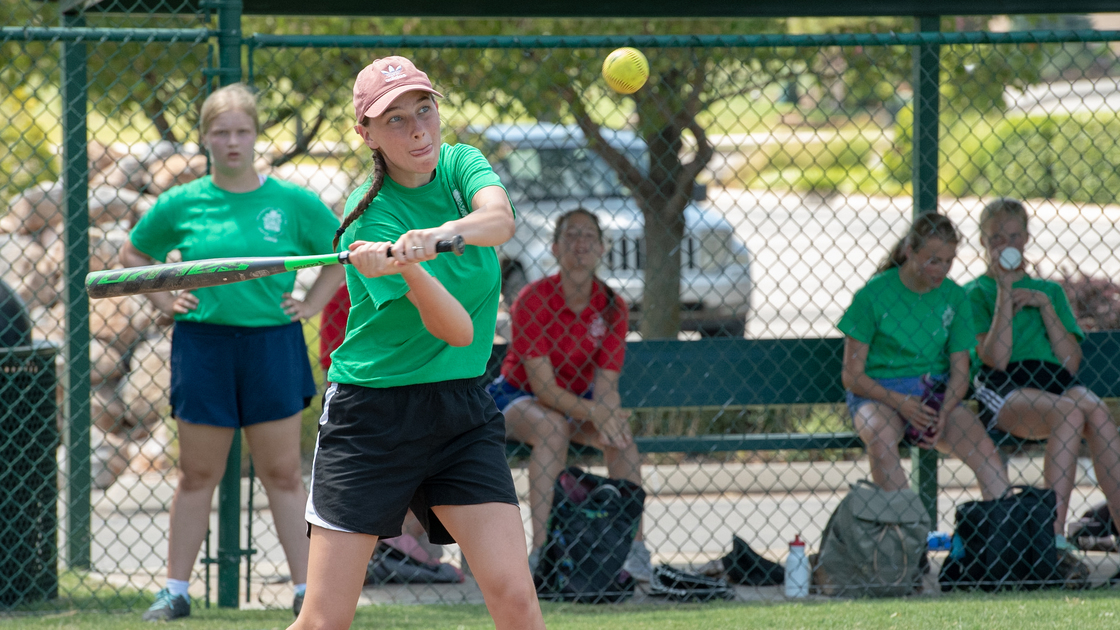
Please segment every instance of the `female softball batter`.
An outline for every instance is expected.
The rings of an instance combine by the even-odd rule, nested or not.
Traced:
[[[301,413],[316,393],[300,321],[321,310],[341,281],[342,269],[325,267],[303,301],[293,300],[294,273],[184,292],[149,294],[155,308],[175,319],[171,364],[170,406],[178,424],[178,481],[170,512],[168,581],[143,619],[168,620],[190,615],[187,582],[208,529],[213,491],[222,477],[234,432],[243,428],[257,472],[267,492],[277,531],[295,584],[293,611],[298,615],[303,596],[308,548],[300,516],[306,499],[301,473],[299,445]],[[184,260],[234,256],[288,256],[327,252],[338,218],[313,193],[298,186],[259,174],[254,166],[254,143],[258,135],[256,99],[245,86],[238,84],[221,88],[205,99],[200,116],[202,142],[210,155],[211,175],[168,190],[132,230],[119,255],[123,265],[133,267],[164,260],[171,250],[179,250]]]
[[[493,248],[514,235],[514,214],[507,193],[481,153],[471,146],[441,144],[437,95],[426,75],[403,57],[387,57],[375,61],[360,72],[354,84],[355,130],[374,154],[372,177],[351,195],[339,236],[352,255],[346,279],[352,303],[344,341],[333,354],[306,512],[311,538],[307,598],[294,628],[347,628],[351,624],[370,557],[379,538],[399,535],[406,511],[410,506],[435,543],[458,543],[470,565],[498,629],[532,629],[545,627],[529,571],[520,510],[505,455],[504,422],[491,397],[477,384],[491,352],[500,288],[499,264]],[[469,246],[462,257],[435,254],[436,243],[460,235]]]

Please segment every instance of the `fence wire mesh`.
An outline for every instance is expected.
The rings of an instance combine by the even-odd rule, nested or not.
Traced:
[[[844,400],[842,316],[914,217],[914,45],[939,45],[938,208],[961,232],[949,278],[962,286],[985,273],[994,232],[980,229],[982,206],[1001,195],[1023,199],[1029,218],[1022,254],[1030,275],[1054,282],[1083,332],[1079,378],[1097,397],[1044,396],[998,426],[1020,437],[1061,436],[1044,443],[1009,440],[1000,447],[1011,483],[1057,489],[1057,531],[1069,533],[1079,570],[1098,584],[1117,570],[1109,531],[1073,536],[1079,515],[1120,490],[1116,430],[1119,257],[1120,77],[1117,40],[1106,33],[1037,32],[1003,35],[663,38],[396,39],[254,36],[245,39],[246,81],[258,94],[261,122],[256,154],[258,172],[304,186],[340,215],[348,195],[369,175],[369,152],[352,129],[352,78],[368,61],[390,54],[408,55],[439,89],[443,141],[479,147],[509,190],[518,214],[515,238],[499,248],[504,289],[488,382],[502,374],[515,397],[535,381],[532,373],[499,366],[506,354],[548,359],[577,395],[585,393],[584,361],[601,369],[589,402],[558,402],[535,413],[523,399],[507,409],[510,461],[525,520],[527,550],[539,550],[564,523],[550,517],[555,479],[567,465],[640,484],[646,494],[639,545],[619,560],[632,572],[660,564],[737,581],[740,599],[781,596],[780,574],[761,561],[735,573],[746,543],[766,561],[784,564],[796,533],[818,552],[827,520],[857,480],[873,476],[868,455]],[[143,608],[164,581],[178,445],[168,400],[172,326],[143,296],[89,301],[91,498],[89,567],[57,559],[56,591],[0,584],[0,602],[7,606]],[[112,268],[129,231],[160,193],[208,172],[198,136],[198,109],[214,82],[212,40],[83,41],[87,45],[89,271]],[[34,40],[21,31],[4,30],[0,116],[0,194],[8,210],[0,219],[0,276],[20,306],[31,324],[30,339],[63,348],[76,318],[68,291],[63,152],[63,35]],[[462,602],[481,598],[456,548],[429,548],[414,526],[420,556],[452,565],[426,573],[405,561],[399,541],[374,555],[364,600]],[[292,602],[290,573],[261,481],[251,476],[246,455],[240,594],[245,606],[286,607]],[[627,317],[574,309],[574,324],[532,331],[533,318],[574,303],[549,301],[547,278],[590,256]],[[58,508],[22,530],[51,542],[1,574],[27,576],[67,547],[66,516],[74,507],[63,445],[59,481],[37,487]],[[932,531],[953,532],[957,505],[982,497],[977,475],[957,456],[936,461]],[[629,98],[609,91],[599,74],[603,57],[622,43],[638,43],[652,66],[648,85]],[[146,19],[88,14],[85,27],[192,29],[213,26],[207,15],[169,5]],[[324,384],[323,358],[337,341],[324,314],[304,322],[317,385]],[[7,459],[51,481],[55,436],[20,447]],[[214,515],[191,591],[212,602],[217,523]],[[905,483],[916,458],[892,446],[872,453],[889,467],[881,481]],[[43,395],[4,368],[1,395],[34,406]],[[321,403],[304,411],[302,454],[308,475]],[[55,428],[48,412],[7,411],[3,422]],[[633,446],[602,448],[595,426],[633,435]],[[937,547],[921,588],[934,592],[947,552]],[[578,207],[591,211],[599,225],[572,219],[554,234],[558,217]],[[567,339],[576,347],[593,338],[578,361],[553,346]],[[295,292],[307,291],[317,272],[302,271]],[[559,552],[545,547],[543,566],[563,565]],[[54,368],[66,373],[65,352],[57,353]],[[1021,296],[1015,305],[1046,309]],[[26,26],[52,26],[31,15]],[[60,413],[62,444],[70,426]]]

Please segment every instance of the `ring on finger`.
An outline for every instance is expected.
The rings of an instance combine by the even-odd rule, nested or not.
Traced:
[[[420,250],[418,251],[424,251],[425,248],[422,246],[414,246],[410,248],[414,251]]]

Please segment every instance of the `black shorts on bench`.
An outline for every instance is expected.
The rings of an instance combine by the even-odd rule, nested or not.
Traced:
[[[987,366],[982,366],[973,383],[974,397],[980,404],[980,417],[989,429],[993,428],[997,416],[1008,396],[1016,390],[1027,388],[1037,389],[1050,393],[1060,395],[1081,383],[1076,376],[1060,365],[1040,360],[1026,360],[1009,363],[1006,370],[1000,371]]]

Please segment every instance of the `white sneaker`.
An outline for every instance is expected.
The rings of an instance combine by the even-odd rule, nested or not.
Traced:
[[[647,547],[645,546],[644,541],[634,540],[622,568],[626,571],[636,580],[642,582],[650,582],[652,575],[651,555]]]

